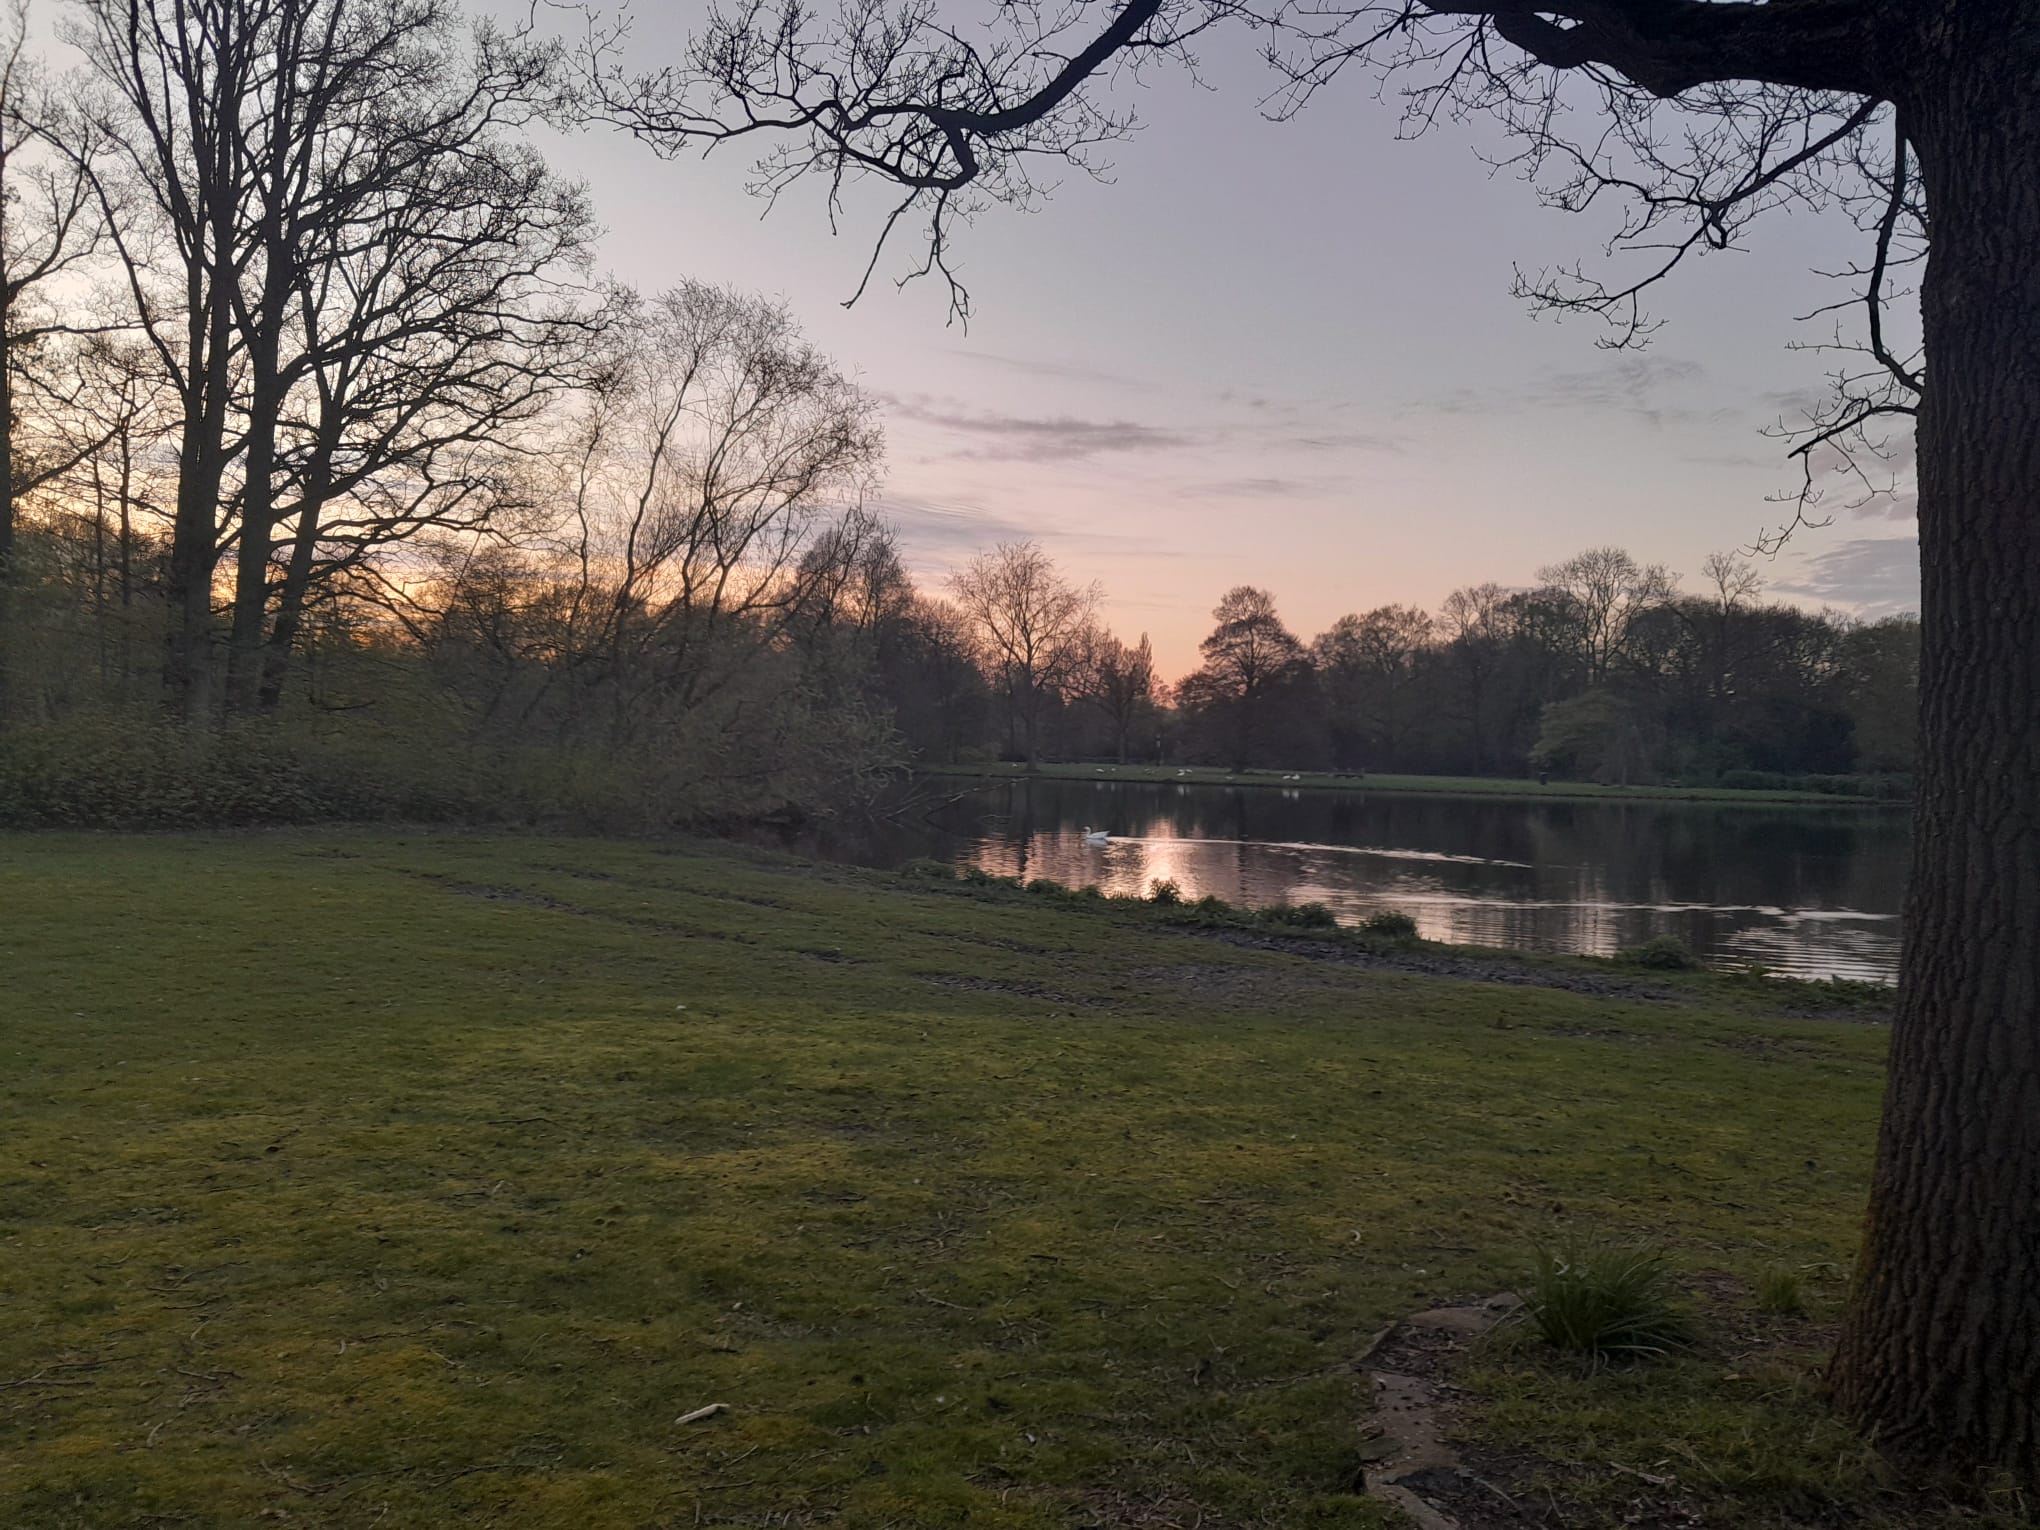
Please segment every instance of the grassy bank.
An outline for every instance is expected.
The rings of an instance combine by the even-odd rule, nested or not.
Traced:
[[[1885,1036],[1801,990],[1708,977],[1595,993],[1391,973],[1167,926],[1164,911],[929,882],[722,850],[527,838],[300,833],[237,837],[0,837],[0,1053],[0,1523],[11,1526],[493,1524],[524,1526],[1385,1526],[1395,1521],[1359,1494],[1366,1340],[1400,1313],[1518,1282],[1536,1244],[1570,1229],[1665,1239],[1703,1331],[1698,1352],[1660,1367],[1592,1373],[1507,1337],[1469,1355],[1456,1429],[1522,1501],[1558,1501],[1571,1524],[1924,1525],[1820,1409],[1813,1386],[1864,1195]],[[1805,1316],[1753,1318],[1752,1283],[1773,1267],[1804,1280]]]
[[[1229,771],[1222,768],[1142,765],[1046,764],[1035,767],[1033,776],[1058,780],[1114,780],[1147,783],[1243,786],[1508,798],[1574,798],[1601,801],[1684,801],[1728,804],[1903,808],[1903,802],[1798,790],[1764,790],[1656,785],[1609,786],[1577,781],[1382,774],[1293,773],[1267,770]],[[1024,780],[1031,774],[1024,764],[989,762],[971,765],[922,767],[921,773],[935,776],[990,780]]]

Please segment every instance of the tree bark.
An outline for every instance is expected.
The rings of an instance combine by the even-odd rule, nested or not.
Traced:
[[[1918,417],[1919,521],[1922,561],[1921,729],[1904,959],[1870,1211],[1849,1312],[1832,1373],[1837,1400],[1894,1457],[1937,1465],[2004,1470],[2028,1485],[2040,1482],[2040,261],[2040,91],[2040,17],[2007,5],[1939,5],[1924,45],[1926,85],[1902,106],[1929,192],[1933,239],[1921,300],[1930,370]]]

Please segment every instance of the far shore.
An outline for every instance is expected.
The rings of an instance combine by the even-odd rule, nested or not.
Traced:
[[[1015,762],[918,766],[919,775],[986,780],[1076,780],[1418,794],[1496,798],[1562,798],[1601,801],[1680,801],[1753,806],[1787,805],[1852,809],[1903,809],[1908,804],[1898,800],[1797,790],[1762,790],[1663,784],[1605,785],[1589,781],[1334,772],[1228,771],[1221,767],[1135,764],[1061,763],[1028,766]]]

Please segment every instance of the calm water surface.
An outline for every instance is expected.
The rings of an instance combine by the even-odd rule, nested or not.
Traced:
[[[832,828],[810,847],[840,858],[893,866],[917,854],[1122,894],[1144,894],[1154,879],[1171,878],[1192,898],[1211,893],[1237,904],[1322,901],[1348,922],[1389,907],[1410,913],[1427,939],[1598,955],[1669,933],[1717,965],[1761,964],[1794,975],[1891,980],[1895,975],[1908,827],[1903,810],[1726,806],[1693,803],[1538,799],[1520,801],[1209,785],[1063,781],[966,783],[925,780],[914,788],[913,803],[885,822]],[[1110,844],[1085,844],[1086,825],[1110,831]]]

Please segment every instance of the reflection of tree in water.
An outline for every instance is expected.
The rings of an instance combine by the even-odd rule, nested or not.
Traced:
[[[1872,809],[1791,809],[1672,803],[1480,799],[1357,792],[1299,792],[1209,784],[1035,781],[991,784],[858,848],[846,833],[829,853],[891,866],[919,853],[979,864],[1002,875],[1039,876],[1138,897],[1158,878],[1174,879],[1189,898],[1212,894],[1238,904],[1321,900],[1347,921],[1393,906],[1412,914],[1426,938],[1473,944],[1607,954],[1659,934],[1673,934],[1705,956],[1815,975],[1889,976],[1896,961],[1896,926],[1888,920],[1794,920],[1794,910],[1836,910],[1891,916],[1900,907],[1907,839],[1904,816]],[[1116,841],[1102,849],[1081,844],[1082,823],[1107,828]],[[1407,855],[1458,856],[1465,860],[1408,860]]]

